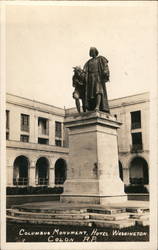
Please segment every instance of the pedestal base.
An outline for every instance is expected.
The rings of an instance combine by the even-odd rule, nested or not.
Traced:
[[[69,156],[68,173],[67,171],[68,178],[64,185],[64,192],[61,196],[61,202],[72,203],[100,204],[102,205],[113,202],[123,202],[127,200],[127,196],[124,192],[124,185],[119,176],[118,156],[117,137],[117,130],[120,126],[120,123],[115,120],[116,119],[108,114],[100,112],[91,112],[85,114],[67,118],[65,124],[69,129],[69,148],[70,152]]]
[[[127,195],[123,194],[125,195],[111,196],[102,196],[78,195],[68,194],[70,195],[63,195],[65,194],[61,195],[60,201],[63,203],[84,204],[94,204],[105,205],[109,204],[114,203],[126,202],[127,200]]]
[[[60,196],[60,202],[71,203],[93,204],[107,205],[105,204],[109,203],[112,203],[123,202],[127,201],[127,196],[124,192],[124,185],[122,181],[118,178],[114,177],[112,178],[108,176],[102,176],[102,178],[98,179],[92,179],[68,180],[66,181],[64,186],[65,190],[64,192],[65,193]]]

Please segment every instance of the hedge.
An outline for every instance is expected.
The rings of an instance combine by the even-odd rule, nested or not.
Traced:
[[[63,193],[63,187],[53,187],[53,188],[45,186],[38,187],[34,187],[31,186],[27,187],[7,187],[6,194],[9,195],[23,195],[44,194],[59,194]]]
[[[142,185],[125,185],[125,192],[128,193],[148,193],[148,191],[146,187]]]

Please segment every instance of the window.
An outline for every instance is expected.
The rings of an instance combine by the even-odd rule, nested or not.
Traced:
[[[6,129],[9,129],[9,112],[10,111],[6,110]]]
[[[38,126],[39,134],[44,135],[48,135],[49,134],[49,130],[48,125],[49,127],[48,119],[40,117],[38,119]]]
[[[29,136],[27,135],[21,135],[20,137],[20,141],[23,142],[29,142]]]
[[[114,116],[117,120],[117,114],[114,114]]]
[[[57,121],[55,123],[55,137],[61,138],[62,136],[62,123]]]
[[[29,130],[29,115],[23,114],[21,114],[21,131],[25,131],[28,132]]]
[[[38,143],[41,144],[49,144],[49,140],[44,138],[38,138]]]
[[[131,112],[131,127],[132,129],[136,129],[141,128],[141,111],[134,111],[136,112]]]
[[[6,131],[7,129],[6,134],[6,140],[9,140],[9,130],[8,132],[9,128],[9,110],[6,110]]]
[[[9,132],[6,132],[6,140],[9,140]]]
[[[131,134],[132,136],[132,151],[137,152],[135,151],[142,150],[143,149],[142,140],[142,133],[133,133]]]
[[[62,142],[63,141],[59,140],[56,139],[55,141],[55,145],[58,146],[62,147],[60,146],[62,146]]]

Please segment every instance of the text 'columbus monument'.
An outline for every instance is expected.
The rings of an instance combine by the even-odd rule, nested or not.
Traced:
[[[119,176],[118,156],[117,135],[117,130],[121,124],[110,114],[107,96],[106,85],[105,85],[109,80],[110,75],[109,73],[108,60],[104,57],[98,55],[98,51],[95,47],[91,48],[89,54],[91,59],[87,61],[83,68],[78,67],[74,67],[73,85],[75,89],[73,94],[78,112],[78,114],[68,116],[65,120],[65,125],[69,131],[69,158],[67,178],[64,187],[64,192],[61,196],[61,201],[69,203],[80,203],[99,204],[103,205],[109,202],[127,201],[126,195],[124,192],[124,185]],[[82,110],[81,108],[80,99],[82,103]]]

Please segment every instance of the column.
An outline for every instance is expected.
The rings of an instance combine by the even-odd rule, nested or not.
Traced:
[[[7,174],[6,172],[7,176],[7,186],[13,186],[13,167],[14,169],[13,165],[8,165],[7,168]]]
[[[29,173],[29,186],[36,186],[35,177],[36,177],[35,172],[36,174],[36,165],[35,161],[31,161]]]
[[[55,185],[55,179],[54,168],[50,168],[49,179],[49,185],[50,187],[54,187]]]
[[[30,143],[37,143],[37,137],[36,139],[37,135],[36,137],[37,125],[37,119],[33,112],[31,113],[30,114],[30,132],[29,130],[30,140],[29,139]]]
[[[49,121],[49,144],[51,145],[55,145],[55,121],[51,119]]]
[[[55,164],[55,160],[53,159],[54,160],[50,160],[50,164],[49,175],[49,185],[50,187],[54,187],[55,185],[55,167],[54,169]]]
[[[34,143],[38,143],[38,115],[35,114],[34,117]]]
[[[130,184],[129,175],[129,168],[123,168],[123,180],[124,184],[129,185]]]
[[[19,141],[20,137],[21,127],[20,129],[21,119],[21,113],[20,115],[19,110],[13,109],[11,109],[10,112],[10,121],[9,136],[10,140],[12,140]]]

